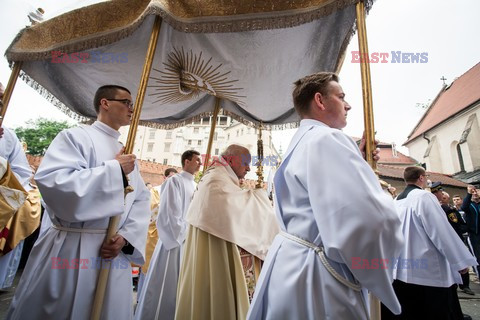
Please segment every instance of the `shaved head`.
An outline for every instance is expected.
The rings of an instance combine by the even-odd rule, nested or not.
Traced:
[[[234,144],[230,145],[229,145],[225,151],[221,154],[223,156],[221,157],[232,156],[239,156],[243,154],[249,154],[249,150],[246,148],[240,145]]]

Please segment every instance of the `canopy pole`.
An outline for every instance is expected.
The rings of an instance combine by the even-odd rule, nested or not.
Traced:
[[[210,159],[212,146],[213,144],[213,140],[215,132],[218,114],[219,114],[220,106],[220,98],[216,97],[215,98],[215,103],[211,126],[209,136],[208,144],[203,166],[203,172],[201,173],[205,173],[206,169],[208,168]]]
[[[263,176],[263,167],[262,163],[263,157],[263,149],[262,130],[263,122],[260,122],[259,132],[258,136],[257,145],[257,150],[258,160],[256,164],[257,168],[256,174],[258,178],[257,182],[255,187],[256,189],[263,188],[264,179]]]
[[[257,153],[258,159],[256,164],[257,168],[256,174],[258,178],[255,187],[257,189],[262,189],[264,184],[263,171],[263,167],[262,163],[264,155],[262,133],[263,122],[261,121],[260,123],[257,144]],[[252,255],[253,259],[254,269],[255,280],[255,284],[257,283],[260,275],[261,269],[261,260],[255,256]]]
[[[11,74],[4,93],[2,103],[3,105],[0,112],[0,127],[2,126],[5,116],[10,100],[11,97],[22,66],[22,61],[16,61],[18,62],[14,62],[14,66],[13,66]]]
[[[364,112],[365,142],[365,155],[367,161],[374,171],[376,171],[376,162],[374,161],[372,153],[375,147],[375,135],[374,126],[373,105],[371,83],[371,78],[369,60],[369,56],[367,36],[365,10],[364,0],[357,2],[356,9],[357,27],[360,56],[361,60],[360,61],[362,85],[362,89]],[[381,306],[378,298],[370,294],[370,315],[372,320],[381,320]]]
[[[364,112],[365,139],[366,145],[365,153],[367,161],[374,170],[376,169],[376,165],[372,153],[375,148],[375,136],[374,125],[373,106],[371,84],[371,80],[367,36],[365,18],[365,10],[364,1],[359,1],[356,6],[356,11],[358,35],[359,49],[361,57],[360,65],[361,69],[362,89]]]
[[[135,138],[146,91],[148,81],[158,40],[162,19],[158,16],[156,16],[153,27],[148,47],[139,87],[137,93],[136,100],[125,148],[125,154],[131,154],[133,150]],[[90,319],[95,320],[99,320],[101,316],[102,308],[111,265],[110,262],[106,262],[102,260],[102,267],[99,275]],[[105,240],[106,242],[116,234],[120,218],[120,214],[110,218],[107,233]],[[128,193],[133,191],[132,186],[127,186],[124,192],[125,198]]]

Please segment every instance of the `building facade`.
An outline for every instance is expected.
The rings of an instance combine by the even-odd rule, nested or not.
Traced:
[[[208,116],[195,121],[186,126],[169,130],[158,129],[141,126],[138,127],[135,141],[134,152],[139,159],[158,163],[164,165],[181,167],[181,156],[184,151],[191,149],[198,151],[203,156],[205,156],[207,149],[212,117]],[[256,179],[256,167],[254,167],[257,157],[258,129],[252,128],[244,125],[224,115],[217,116],[217,122],[211,152],[213,156],[219,156],[226,147],[231,144],[239,144],[249,149],[252,155],[251,172],[247,174],[247,179]],[[267,176],[275,160],[279,161],[280,155],[273,144],[271,131],[264,129],[262,133],[264,156],[264,177]],[[128,133],[129,127],[124,127],[120,129],[121,134],[120,141],[125,143]]]
[[[409,154],[425,166],[427,170],[452,175],[456,178],[466,183],[480,184],[480,129],[479,125],[480,111],[480,62],[449,85],[444,86],[418,123],[404,144],[409,150]]]

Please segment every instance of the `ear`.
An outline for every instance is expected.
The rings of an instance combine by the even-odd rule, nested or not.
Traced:
[[[108,100],[106,98],[102,98],[100,101],[100,108],[98,109],[102,109],[107,110],[109,109]]]
[[[322,112],[323,111],[325,110],[324,101],[325,98],[321,93],[317,92],[317,94],[316,92],[312,101],[315,107],[319,108]]]

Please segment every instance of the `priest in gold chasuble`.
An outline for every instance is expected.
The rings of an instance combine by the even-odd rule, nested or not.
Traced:
[[[243,178],[249,170],[250,155],[247,148],[231,144],[224,153],[221,160],[212,164],[199,183],[191,203],[186,220],[190,225],[186,240],[179,280],[177,298],[176,319],[245,319],[249,305],[247,286],[238,247],[263,260],[271,243],[279,230],[271,204],[264,189],[244,190],[239,186],[239,179]]]

